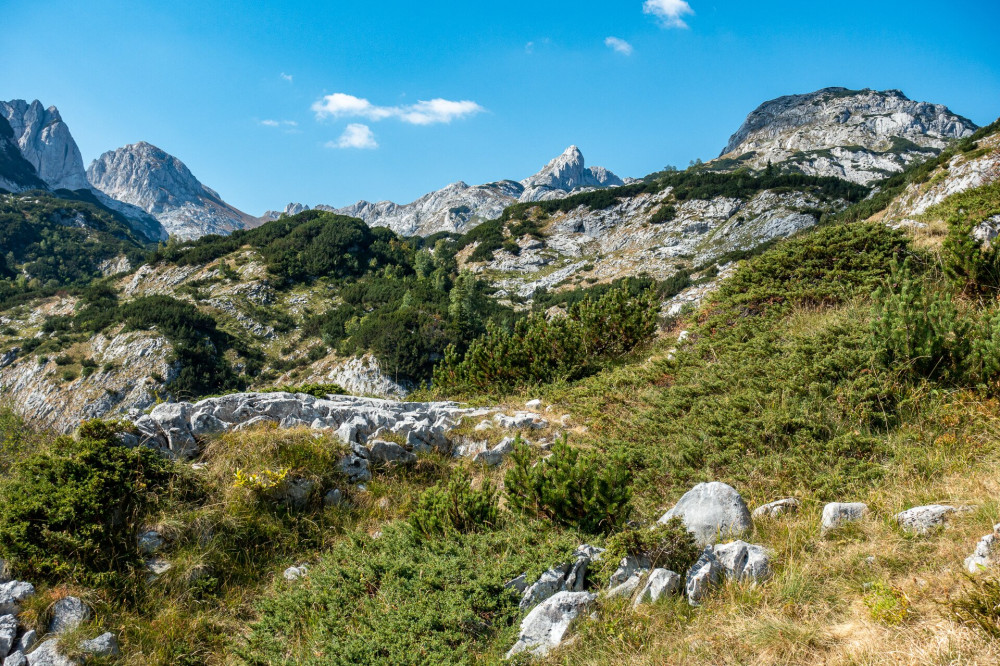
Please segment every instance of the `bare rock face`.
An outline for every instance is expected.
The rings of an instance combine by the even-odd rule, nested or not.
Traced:
[[[812,93],[785,96],[766,102],[751,113],[730,140],[715,166],[728,167],[720,160],[735,161],[728,166],[748,166],[759,169],[771,164],[785,166],[810,175],[833,176],[859,183],[869,183],[904,169],[910,162],[936,155],[951,141],[971,135],[978,128],[971,120],[953,113],[943,105],[912,101],[900,91],[849,90],[844,88],[827,88]]]
[[[9,102],[0,102],[0,113],[11,126],[15,140],[24,159],[33,165],[38,177],[52,189],[89,189],[81,154],[67,126],[54,106],[45,108],[37,99],[29,104],[24,100],[13,100]]]
[[[47,189],[47,184],[38,177],[35,167],[23,157],[11,126],[4,116],[0,114],[0,188],[12,192],[18,192],[30,189]]]
[[[256,224],[257,219],[240,211],[223,201],[215,191],[203,185],[179,159],[146,142],[138,142],[103,154],[91,164],[86,175],[92,185],[111,198],[136,206],[153,215],[169,233],[182,239],[193,239],[208,234],[224,234]]]

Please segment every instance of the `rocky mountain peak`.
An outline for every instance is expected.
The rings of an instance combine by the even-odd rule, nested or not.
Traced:
[[[852,90],[840,87],[829,87],[810,93],[784,96],[765,102],[752,112],[730,139],[721,155],[729,166],[764,167],[769,162],[809,174],[834,176],[865,184],[883,178],[889,173],[901,171],[910,162],[939,153],[950,141],[971,135],[977,127],[971,120],[953,113],[943,105],[911,100],[899,90]]]
[[[0,113],[7,121],[13,132],[13,138],[25,160],[33,166],[38,177],[52,189],[89,189],[80,150],[55,106],[45,108],[37,99],[29,103],[24,100],[15,99],[8,102],[0,102]]]
[[[110,197],[136,206],[155,216],[171,235],[184,239],[196,238],[206,234],[219,233],[224,234],[256,223],[255,219],[224,202],[218,193],[202,184],[182,161],[150,143],[140,141],[103,154],[91,164],[87,171],[87,177],[93,186]]]
[[[525,189],[520,197],[520,201],[536,201],[564,196],[568,192],[580,188],[595,188],[622,185],[623,181],[610,171],[601,167],[586,168],[583,154],[576,145],[572,145],[551,161],[537,173],[521,181]]]

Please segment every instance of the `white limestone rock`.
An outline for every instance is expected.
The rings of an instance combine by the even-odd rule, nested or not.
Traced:
[[[780,516],[797,512],[800,506],[800,502],[794,498],[785,498],[762,505],[753,510],[752,517],[754,520],[780,517]]]
[[[645,603],[654,603],[662,597],[677,594],[681,590],[683,581],[680,575],[675,572],[662,568],[657,568],[650,571],[645,583],[633,602],[633,608]]]
[[[543,657],[560,644],[574,619],[584,612],[596,600],[597,595],[585,592],[574,592],[564,591],[554,595],[538,605],[525,617],[521,624],[518,640],[506,655],[508,659],[519,653],[527,652],[536,657]]]
[[[866,504],[858,502],[852,503],[843,503],[836,502],[828,503],[823,509],[821,521],[821,533],[825,534],[840,527],[849,523],[861,520],[868,512],[868,508]]]
[[[699,483],[683,495],[676,505],[664,514],[658,522],[665,524],[673,517],[679,517],[694,536],[699,546],[711,545],[721,538],[730,538],[744,536],[752,531],[753,525],[750,513],[744,501],[738,492],[729,485],[719,482]]]
[[[924,534],[944,526],[948,517],[956,511],[956,507],[938,504],[915,507],[901,512],[895,516],[897,522],[903,530]]]

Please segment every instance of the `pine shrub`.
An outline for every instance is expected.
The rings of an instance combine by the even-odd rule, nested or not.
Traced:
[[[417,500],[417,504],[409,518],[409,522],[417,531],[425,536],[442,535],[455,531],[466,533],[495,528],[499,521],[498,495],[495,486],[486,481],[480,489],[473,489],[466,479],[456,476],[445,484],[439,483],[423,492]]]
[[[618,566],[622,558],[629,556],[645,557],[649,559],[651,568],[664,568],[683,575],[699,557],[700,550],[692,533],[687,530],[680,518],[674,517],[664,524],[658,524],[651,529],[646,527],[624,530],[615,534],[608,539],[605,552],[602,556],[602,577],[608,577]]]
[[[590,533],[611,532],[627,519],[631,494],[628,471],[619,459],[612,459],[603,464],[595,453],[571,448],[565,436],[553,446],[551,455],[533,465],[530,447],[516,441],[511,457],[515,465],[505,475],[505,486],[510,507],[525,514],[543,518]]]

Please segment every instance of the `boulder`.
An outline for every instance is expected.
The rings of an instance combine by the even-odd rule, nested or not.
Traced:
[[[9,581],[0,585],[0,614],[10,614],[17,615],[20,611],[20,604],[25,600],[34,595],[35,591],[34,586],[29,583],[21,581]]]
[[[501,414],[497,414],[493,417],[496,425],[504,429],[512,430],[523,429],[540,429],[548,426],[548,422],[540,418],[536,414],[529,412],[518,412],[512,416]]]
[[[762,505],[753,510],[752,514],[752,518],[756,520],[761,519],[776,518],[783,515],[797,512],[800,507],[800,502],[794,498],[785,498]]]
[[[572,621],[587,609],[596,600],[596,595],[585,592],[571,592],[565,591],[557,593],[534,608],[522,621],[518,640],[506,655],[508,659],[519,653],[527,652],[536,657],[543,657],[561,643]]]
[[[763,546],[751,544],[739,540],[730,543],[718,544],[713,547],[713,552],[718,562],[722,567],[727,578],[739,581],[746,581],[761,582],[769,578],[771,573],[769,555]]]
[[[980,539],[973,553],[964,562],[966,570],[973,574],[979,573],[984,570],[995,565],[1000,553],[1000,522],[994,528],[993,533],[985,536]]]
[[[663,596],[677,594],[682,586],[682,580],[680,575],[672,571],[662,568],[655,568],[649,574],[644,585],[633,602],[633,608],[643,603],[655,602]]]
[[[897,523],[906,531],[924,534],[944,526],[947,518],[956,511],[955,507],[935,504],[915,507],[904,511],[895,516]]]
[[[173,565],[166,559],[160,557],[156,557],[147,560],[145,563],[145,569],[149,572],[146,577],[146,582],[152,582],[172,569]]]
[[[278,496],[282,503],[292,508],[301,510],[307,506],[316,483],[309,479],[300,478],[289,480],[282,484]]]
[[[538,411],[541,407],[542,403],[541,399],[533,399],[526,402],[525,405],[526,409],[534,411]]]
[[[182,403],[162,403],[153,408],[149,415],[151,419],[157,423],[162,431],[166,435],[168,452],[173,456],[182,460],[192,458],[197,451],[197,444],[191,431],[189,419],[192,405],[183,401]]]
[[[16,617],[11,614],[0,616],[0,657],[4,657],[8,655],[15,644],[18,631],[18,621]]]
[[[717,559],[711,547],[707,547],[696,562],[686,573],[685,590],[688,601],[691,605],[696,606],[706,597],[711,588],[720,582],[724,569]]]
[[[523,595],[528,586],[526,574],[522,574],[506,582],[503,586],[504,589],[511,589],[520,595]]]
[[[868,512],[868,508],[866,504],[858,502],[854,503],[843,503],[835,502],[826,504],[823,510],[821,522],[821,533],[826,533],[849,523],[861,520]]]
[[[82,641],[79,646],[81,651],[86,654],[96,656],[116,656],[120,654],[118,643],[116,636],[109,631],[95,638]]]
[[[411,464],[417,461],[417,456],[399,445],[388,441],[375,440],[370,447],[369,460],[376,463],[404,465]]]
[[[91,618],[91,610],[80,598],[72,596],[68,596],[59,600],[52,606],[51,617],[48,627],[50,633],[58,634],[75,629]]]
[[[683,495],[676,505],[662,516],[659,522],[664,523],[674,517],[679,517],[694,536],[699,546],[707,546],[715,543],[721,538],[741,537],[751,532],[753,528],[750,512],[739,493],[729,485],[717,482],[699,484]]]

